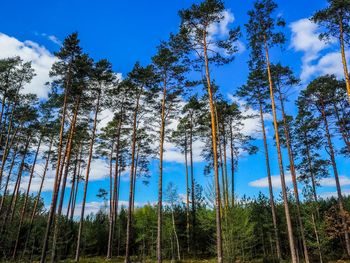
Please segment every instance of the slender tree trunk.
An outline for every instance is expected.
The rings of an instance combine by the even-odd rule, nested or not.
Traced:
[[[3,196],[2,196],[0,204],[0,214],[1,214],[4,204],[7,194],[7,192],[8,188],[12,173],[15,163],[18,151],[18,147],[19,141],[17,141],[16,146],[15,146],[13,155],[8,174],[5,185],[4,190]]]
[[[328,152],[330,156],[331,162],[333,169],[335,179],[338,198],[338,203],[344,226],[345,234],[344,232],[346,250],[349,257],[350,255],[350,245],[349,234],[347,231],[346,222],[344,217],[345,213],[345,211],[342,194],[338,171],[335,158],[335,154],[332,141],[327,118],[324,105],[322,103],[321,108],[321,112],[323,120],[325,127],[326,136],[328,145]]]
[[[191,206],[192,212],[191,210],[192,216],[192,242],[194,242],[195,229],[196,225],[196,208],[195,203],[196,205],[195,194],[195,183],[194,174],[193,155],[193,113],[190,113],[189,132],[189,144],[190,162],[190,166],[191,186]],[[193,253],[195,247],[192,243]]]
[[[273,86],[270,66],[268,48],[265,41],[265,53],[269,84],[271,104],[272,108],[273,116],[273,120],[275,133],[276,145],[278,155],[278,159],[281,181],[282,191],[284,203],[285,213],[287,224],[288,235],[289,243],[291,254],[292,263],[297,263],[296,249],[295,246],[293,234],[293,229],[290,214],[285,179],[283,163],[281,150],[280,141],[278,130],[277,117],[275,106]]]
[[[135,165],[133,176],[133,188],[132,205],[132,213],[134,213],[135,201],[136,185],[137,175],[137,171],[139,159],[139,156],[140,146],[138,142],[136,154]]]
[[[132,208],[133,186],[133,177],[135,162],[136,138],[137,130],[137,119],[139,108],[139,102],[141,94],[138,94],[136,100],[136,104],[133,116],[133,125],[132,146],[131,151],[132,153],[131,160],[130,177],[129,175],[130,182],[129,195],[128,214],[127,219],[126,240],[125,261],[125,263],[130,263],[130,249],[132,222]]]
[[[320,263],[323,263],[323,258],[321,249],[320,240],[316,224],[315,219],[315,217],[313,213],[311,214],[312,218],[312,222],[314,230],[315,236],[316,238],[318,251],[319,255]]]
[[[185,166],[186,184],[186,226],[187,244],[187,252],[189,255],[190,251],[190,229],[189,210],[190,212],[189,203],[189,190],[188,173],[188,169],[187,146],[187,134],[185,130],[185,141],[184,148],[185,162]]]
[[[234,206],[235,194],[235,188],[234,190],[235,184],[235,177],[234,179],[235,171],[235,167],[234,150],[234,144],[233,133],[232,122],[230,122],[230,146],[231,170],[231,199],[232,207]]]
[[[223,164],[222,151],[221,147],[220,134],[219,123],[219,119],[217,109],[215,103],[214,104],[215,116],[216,120],[217,138],[218,150],[218,154],[220,159],[220,163],[218,165],[220,168],[221,172],[222,190],[222,199],[220,203],[220,204],[223,203],[224,210],[225,214],[227,212],[226,197],[226,193],[225,178]]]
[[[157,239],[157,262],[160,263],[162,262],[162,229],[163,225],[162,204],[163,182],[163,152],[164,148],[165,126],[165,112],[167,89],[167,84],[165,79],[164,81],[163,94],[161,110],[161,121],[160,134],[159,165],[159,169],[158,192],[158,212]],[[192,206],[194,205],[193,203]]]
[[[2,157],[1,165],[0,170],[0,188],[2,183],[3,171],[4,171],[6,162],[10,148],[9,146],[10,142],[11,132],[12,128],[12,124],[14,117],[14,113],[17,103],[18,102],[15,102],[12,109],[11,114],[11,115],[8,126],[6,139]]]
[[[57,162],[56,167],[55,178],[53,190],[52,199],[48,216],[48,219],[43,242],[42,254],[41,255],[40,263],[45,263],[46,261],[47,252],[48,248],[48,242],[51,228],[53,221],[56,208],[58,195],[59,185],[59,175],[61,166],[62,156],[63,141],[65,121],[67,102],[68,92],[66,87],[65,89],[64,100],[62,109],[61,124],[59,137],[58,154]]]
[[[109,163],[109,191],[110,195],[109,214],[109,231],[108,240],[107,255],[107,259],[111,259],[112,257],[112,252],[113,234],[114,222],[114,218],[113,213],[114,215],[113,194],[113,157],[114,145],[114,141],[112,141]]]
[[[221,230],[221,219],[220,196],[220,189],[219,180],[217,150],[217,134],[216,127],[215,110],[213,96],[213,91],[212,91],[210,75],[209,68],[209,61],[208,61],[206,32],[203,32],[204,55],[205,65],[205,72],[207,84],[209,100],[211,119],[212,140],[214,169],[215,183],[215,198],[216,220],[216,227],[217,263],[223,263],[222,235]]]
[[[25,215],[25,212],[27,208],[27,204],[28,202],[31,184],[33,178],[34,172],[35,167],[39,151],[41,145],[42,137],[43,136],[40,136],[38,144],[36,151],[31,169],[30,175],[29,176],[29,180],[25,197],[23,207],[22,205],[22,210],[20,216],[20,220],[17,235],[13,252],[12,259],[14,260],[16,257],[17,249],[20,236],[24,219]]]
[[[79,184],[81,176],[81,162],[83,151],[82,142],[80,142],[79,149],[78,167],[77,175],[76,179],[76,183],[74,192],[74,196],[72,202],[72,206],[70,214],[70,222],[73,222],[73,219],[75,211],[77,196],[79,188]]]
[[[52,248],[52,252],[51,261],[52,263],[56,261],[57,251],[57,241],[59,234],[59,222],[61,219],[62,212],[65,193],[66,188],[66,184],[69,171],[70,162],[71,156],[72,151],[73,139],[75,132],[75,128],[80,105],[80,96],[79,96],[76,102],[73,118],[71,124],[67,145],[65,153],[65,165],[63,165],[61,170],[60,173],[60,179],[62,176],[63,169],[64,171],[59,202],[58,209],[56,214],[54,231]],[[58,180],[61,181],[61,179]]]
[[[97,100],[94,119],[92,134],[91,138],[90,143],[89,155],[87,165],[85,178],[84,191],[83,196],[81,213],[79,226],[77,244],[76,252],[75,257],[75,261],[77,262],[79,261],[80,253],[80,248],[82,232],[84,219],[85,207],[86,201],[87,191],[89,180],[91,162],[93,153],[93,149],[95,140],[97,124],[97,119],[99,111],[101,94],[101,92],[99,89]]]
[[[226,209],[228,209],[229,203],[229,196],[228,192],[229,192],[227,169],[227,155],[226,146],[227,148],[226,141],[226,131],[224,123],[224,119],[222,125],[222,129],[223,147],[223,165],[224,169],[225,183],[226,188],[225,191],[226,195],[225,196]]]
[[[334,110],[338,124],[340,132],[342,136],[344,142],[347,148],[349,153],[350,153],[350,143],[349,136],[347,132],[346,125],[345,127],[344,119],[340,117],[339,111],[335,103],[334,104]]]
[[[50,140],[50,143],[48,153],[46,159],[44,170],[41,181],[40,186],[38,191],[37,196],[34,203],[32,212],[29,224],[28,232],[26,236],[26,239],[23,252],[22,255],[22,259],[24,255],[25,255],[27,247],[28,240],[30,236],[33,225],[34,220],[37,210],[38,205],[40,201],[41,195],[42,190],[46,175],[48,166],[49,164],[53,142],[53,135]]]
[[[74,162],[74,166],[72,178],[70,194],[67,211],[66,212],[66,217],[68,220],[70,213],[73,203],[75,192],[75,187],[77,175],[78,162],[79,154],[79,152],[76,157]]]
[[[174,214],[173,207],[172,210],[172,224],[175,238],[176,242],[177,250],[177,257],[178,261],[181,261],[180,250],[179,240],[178,237],[176,229],[175,219]]]
[[[317,218],[319,218],[319,207],[317,194],[316,185],[316,180],[315,175],[313,171],[313,165],[311,160],[311,156],[309,144],[307,132],[305,130],[303,134],[304,136],[304,138],[306,150],[306,154],[308,165],[310,172],[313,196],[314,200],[316,204],[316,208]]]
[[[342,62],[344,73],[344,77],[345,79],[347,92],[349,103],[350,105],[350,81],[348,69],[347,64],[345,51],[344,38],[343,23],[342,19],[340,19],[339,23],[339,27],[340,37],[339,35],[341,54]]]
[[[305,232],[301,216],[300,205],[299,193],[297,184],[297,180],[293,154],[292,145],[290,137],[290,132],[289,125],[287,122],[284,106],[284,99],[282,94],[280,90],[278,88],[278,91],[280,103],[284,127],[284,133],[286,140],[286,144],[287,148],[291,174],[292,178],[294,194],[296,202],[296,206],[298,223],[299,224],[302,243],[305,260],[306,263],[310,263],[309,257],[306,240],[305,236]]]
[[[265,127],[265,123],[263,113],[262,104],[260,101],[259,105],[260,119],[262,127],[263,139],[264,143],[265,157],[267,173],[269,188],[269,192],[271,211],[273,223],[274,232],[277,257],[279,261],[282,260],[282,256],[281,252],[279,234],[278,235],[277,218],[275,204],[274,199],[273,188],[272,184],[271,173],[269,155],[268,149],[266,132]]]

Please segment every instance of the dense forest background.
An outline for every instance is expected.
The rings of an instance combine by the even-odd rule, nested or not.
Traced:
[[[315,12],[309,20],[323,29],[319,39],[339,43],[340,51],[339,62],[344,72],[343,78],[328,74],[316,77],[301,90],[294,102],[291,91],[300,85],[300,80],[289,66],[274,60],[273,50],[285,47],[286,37],[281,30],[286,24],[274,0],[256,0],[245,26],[250,55],[248,63],[249,75],[245,84],[234,89],[234,100],[227,99],[215,81],[213,70],[232,62],[239,49],[242,28],[232,28],[224,35],[217,36],[215,27],[225,19],[225,4],[219,0],[207,0],[179,11],[181,23],[177,31],[160,43],[148,66],[136,62],[132,70],[123,78],[112,70],[112,64],[106,59],[96,61],[82,49],[77,31],[68,35],[55,55],[56,61],[51,68],[48,99],[38,99],[36,95],[23,92],[25,86],[31,83],[36,73],[31,64],[18,56],[0,59],[0,159],[0,258],[5,261],[48,261],[73,260],[77,262],[83,257],[100,257],[108,260],[121,259],[126,262],[201,260],[216,258],[217,262],[325,262],[350,258],[350,199],[343,191],[343,178],[339,173],[339,158],[348,160],[350,152],[350,85],[347,50],[350,43],[350,0],[329,0],[327,8]],[[235,184],[240,160],[258,154],[266,161],[260,172],[267,177],[268,195],[260,193],[257,197],[237,196]],[[185,178],[173,177],[173,181],[164,185],[164,145],[167,141],[173,143],[181,153],[185,162]],[[93,177],[92,166],[95,159],[102,160],[109,168],[109,187],[89,193],[89,181]],[[136,206],[135,195],[141,181],[146,188],[150,177],[158,177],[158,203]],[[205,162],[202,176],[209,178],[209,185],[201,185],[194,175],[193,146],[198,140],[204,145],[201,155]],[[256,137],[244,133],[244,124],[248,118],[259,122],[259,136],[263,140],[262,148],[257,146]],[[320,182],[325,179],[333,181],[337,191],[335,196],[323,199],[319,193]],[[54,171],[50,204],[44,204],[43,188],[49,169]],[[86,214],[87,195],[94,195],[104,204],[96,214]],[[277,196],[273,188],[271,166],[278,166],[281,191]],[[121,177],[128,177],[128,203],[120,202]],[[113,118],[103,128],[99,127],[101,112],[107,109],[112,112]],[[180,180],[186,180],[185,195],[180,194],[176,183]],[[150,170],[150,164],[156,160],[158,167],[156,174]],[[273,136],[269,136],[266,122],[273,123]],[[288,103],[294,103],[298,112],[288,112]],[[37,191],[31,190],[33,179],[40,183]],[[277,153],[277,161],[271,160],[271,148]],[[290,189],[286,183],[287,173],[291,178]],[[78,196],[82,196],[81,204],[77,203]]]

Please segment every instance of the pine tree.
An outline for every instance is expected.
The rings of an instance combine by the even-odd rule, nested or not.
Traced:
[[[350,41],[350,0],[327,0],[329,6],[324,9],[315,12],[311,19],[314,22],[322,26],[328,30],[326,32],[322,32],[319,36],[322,40],[328,41],[332,38],[338,39],[340,46],[341,57],[346,85],[346,88],[349,102],[350,104],[350,80],[346,57],[345,50],[346,45],[349,45]]]
[[[272,47],[284,43],[285,39],[284,35],[276,30],[276,26],[284,26],[285,22],[281,18],[275,19],[271,16],[278,6],[273,0],[260,0],[254,2],[254,9],[248,12],[250,18],[246,26],[248,34],[248,38],[252,52],[252,58],[265,58],[265,64],[267,71],[268,80],[270,93],[270,97],[272,110],[274,127],[276,144],[281,181],[284,204],[285,210],[285,214],[287,221],[288,236],[292,261],[294,263],[298,262],[297,261],[296,249],[293,234],[293,230],[288,203],[284,171],[278,127],[275,100],[273,79],[272,79],[270,63],[269,50]]]
[[[213,157],[215,181],[215,186],[216,200],[215,204],[216,210],[217,236],[217,257],[219,263],[223,262],[221,228],[220,194],[217,147],[217,133],[215,113],[215,105],[212,86],[212,82],[210,72],[210,64],[222,65],[229,63],[233,59],[232,55],[237,49],[234,43],[237,39],[240,29],[230,30],[228,36],[218,39],[210,35],[209,28],[212,24],[222,21],[224,17],[223,12],[225,9],[223,2],[219,0],[206,0],[199,4],[193,4],[189,9],[181,10],[179,13],[181,20],[181,24],[179,34],[174,37],[177,49],[181,49],[193,55],[193,61],[198,68],[204,67],[205,71],[206,86],[208,90],[208,94],[211,118],[212,139]]]

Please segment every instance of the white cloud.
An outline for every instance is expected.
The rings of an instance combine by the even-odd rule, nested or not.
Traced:
[[[338,196],[337,192],[324,192],[320,194],[320,197],[324,199],[330,198],[335,197],[333,198],[338,198]],[[350,190],[344,190],[346,191],[342,191],[342,195],[345,196],[349,196],[350,194]]]
[[[339,78],[343,78],[343,71],[340,54],[339,50],[334,51],[335,48],[338,49],[338,41],[335,39],[331,39],[327,43],[319,39],[320,30],[318,26],[312,22],[308,18],[304,18],[291,23],[290,26],[292,33],[291,42],[290,47],[297,51],[303,52],[301,71],[300,79],[304,82],[308,81],[312,77],[317,75],[334,74]],[[346,59],[350,59],[348,55]]]
[[[31,83],[27,85],[23,91],[23,93],[32,93],[36,94],[40,98],[46,98],[48,94],[48,88],[44,84],[50,80],[49,76],[49,72],[53,63],[57,60],[56,59],[53,54],[49,52],[46,48],[32,41],[28,40],[22,42],[15,38],[2,33],[0,33],[0,58],[6,58],[14,56],[19,56],[25,61],[32,61],[32,66],[35,71],[36,75],[33,79]]]
[[[263,178],[249,182],[249,186],[259,188],[265,188],[269,187],[268,181],[268,177],[265,177]],[[281,180],[280,175],[273,175],[271,176],[272,186],[275,188],[281,188]],[[292,183],[292,178],[290,173],[286,173],[285,176],[285,180],[286,184],[288,184]]]
[[[320,181],[320,185],[326,187],[336,187],[335,178],[331,177],[326,177],[328,178],[322,178]],[[345,186],[350,185],[350,178],[344,175],[340,175],[342,176],[339,176],[340,185],[343,186]]]

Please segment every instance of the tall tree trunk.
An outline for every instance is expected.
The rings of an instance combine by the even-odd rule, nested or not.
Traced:
[[[288,236],[291,255],[292,263],[297,263],[296,249],[295,246],[293,234],[293,229],[290,214],[285,179],[283,163],[281,150],[280,141],[278,130],[277,117],[275,106],[274,95],[273,85],[272,81],[270,65],[268,49],[266,41],[264,42],[265,54],[268,76],[271,103],[273,115],[273,120],[275,133],[276,145],[278,156],[278,160],[281,180],[281,184],[284,203],[285,213],[287,224]]]
[[[75,194],[75,187],[77,175],[78,161],[79,156],[79,152],[78,152],[75,159],[74,164],[73,174],[72,176],[71,187],[67,211],[66,212],[66,218],[68,219],[70,214],[70,210],[71,210]]]
[[[27,208],[27,205],[30,191],[32,179],[33,179],[34,171],[38,155],[41,144],[42,139],[42,135],[41,134],[39,140],[38,144],[34,158],[30,173],[29,178],[29,180],[25,197],[23,207],[22,205],[22,210],[20,216],[20,220],[17,235],[13,252],[12,259],[14,260],[16,257],[17,249],[20,236],[24,219],[25,215],[25,212]]]
[[[57,247],[57,241],[59,234],[59,221],[61,220],[61,216],[62,212],[65,193],[66,188],[66,184],[69,171],[70,162],[71,156],[72,151],[73,139],[75,132],[75,128],[80,105],[80,96],[79,96],[76,102],[74,109],[74,113],[71,125],[68,139],[65,154],[65,163],[62,168],[60,172],[60,178],[62,177],[62,173],[64,169],[63,179],[61,187],[61,191],[60,196],[58,208],[55,219],[54,236],[53,234],[52,250],[51,263],[55,262],[57,254],[56,255],[57,250],[56,245]],[[60,186],[58,183],[58,187]],[[61,181],[61,179],[58,180]]]
[[[218,149],[218,153],[220,160],[219,164],[217,165],[220,167],[221,173],[222,191],[222,199],[220,203],[221,204],[222,202],[224,209],[225,214],[227,212],[226,197],[226,193],[225,178],[223,164],[222,152],[221,145],[220,137],[219,120],[217,109],[217,108],[214,102],[215,117],[216,119],[217,138]]]
[[[10,140],[11,136],[12,124],[14,117],[14,113],[17,103],[15,102],[12,109],[11,114],[11,115],[8,126],[6,139],[4,149],[2,154],[2,158],[0,170],[0,188],[2,183],[3,172],[5,168],[6,161],[9,153],[10,147],[9,148]]]
[[[195,184],[194,173],[193,154],[193,113],[190,113],[189,133],[189,144],[190,162],[190,166],[191,186],[191,210],[192,216],[192,243],[193,241],[192,247],[194,253],[194,248],[194,239],[196,223],[196,209],[195,202],[196,204],[195,195]]]
[[[188,168],[188,164],[187,151],[188,153],[187,146],[187,142],[188,144],[187,138],[187,134],[185,130],[185,143],[184,147],[185,163],[186,190],[186,226],[187,244],[187,252],[189,255],[190,251],[190,229],[189,210],[190,212],[189,203],[189,193]]]
[[[30,139],[29,135],[26,139],[25,146],[23,153],[21,162],[18,169],[16,182],[13,191],[9,205],[6,213],[5,216],[1,231],[0,232],[0,236],[6,229],[6,227],[12,223],[16,209],[18,197],[20,193],[20,191],[19,191],[21,183],[23,170],[25,165],[25,158],[27,157],[28,149],[30,143]],[[9,218],[9,224],[7,224],[8,222],[7,222]]]
[[[107,255],[107,259],[111,259],[112,257],[112,248],[113,238],[114,218],[114,212],[113,197],[114,199],[113,192],[113,157],[114,145],[114,141],[113,139],[112,143],[110,155],[109,160],[109,191],[110,195],[109,214],[109,223],[108,240]]]
[[[93,153],[93,149],[95,140],[97,124],[97,119],[99,111],[101,94],[101,90],[99,90],[98,93],[96,106],[93,126],[91,138],[90,143],[89,154],[86,171],[83,196],[81,213],[79,226],[77,244],[75,257],[75,261],[77,262],[79,261],[80,253],[80,248],[82,232],[84,219],[85,207],[86,201],[87,191],[89,180],[91,162]]]
[[[284,107],[284,98],[279,88],[278,91],[281,109],[283,121],[284,134],[286,139],[286,143],[288,154],[289,161],[290,165],[290,170],[292,179],[294,194],[296,202],[297,218],[300,229],[301,238],[305,260],[306,263],[310,263],[309,257],[306,240],[304,228],[301,216],[300,205],[299,193],[298,190],[296,173],[294,161],[294,156],[292,148],[292,143],[290,137],[290,130],[289,125],[287,122],[287,120]]]
[[[346,222],[344,217],[345,213],[345,211],[342,194],[341,188],[338,171],[336,162],[335,158],[335,154],[331,136],[329,129],[329,126],[326,114],[324,105],[322,103],[321,107],[321,111],[322,117],[325,127],[326,136],[328,145],[328,152],[330,156],[332,166],[334,174],[335,179],[338,198],[338,203],[344,226],[345,234],[344,232],[346,251],[349,257],[350,255],[350,245],[349,234],[347,231]]]
[[[275,239],[276,250],[278,261],[282,260],[282,256],[281,252],[280,241],[278,232],[276,211],[274,199],[273,188],[272,184],[271,173],[269,155],[268,149],[266,132],[265,127],[265,123],[263,113],[262,102],[260,102],[259,105],[260,120],[261,122],[263,137],[264,145],[265,157],[267,173],[269,189],[269,195],[273,224]]]
[[[323,258],[321,249],[320,240],[316,224],[315,219],[315,217],[313,213],[311,214],[312,218],[312,222],[313,226],[316,239],[318,251],[319,255],[320,263],[323,263]]]
[[[74,193],[74,196],[72,202],[72,206],[70,214],[70,222],[73,222],[73,219],[75,211],[77,196],[79,188],[79,184],[81,176],[81,169],[83,149],[82,142],[80,142],[79,149],[78,167],[76,182]]]
[[[135,162],[136,139],[137,129],[137,119],[139,108],[139,102],[141,94],[138,94],[136,99],[136,103],[133,116],[133,124],[132,145],[131,150],[132,154],[131,159],[131,164],[129,180],[130,180],[129,196],[128,213],[127,219],[126,240],[125,261],[125,263],[130,263],[130,249],[132,221],[132,208],[133,186],[133,177]]]
[[[225,188],[226,186],[225,193],[226,193],[225,197],[226,209],[228,209],[229,203],[229,196],[228,192],[229,192],[227,169],[227,155],[226,146],[227,148],[226,139],[226,131],[224,121],[223,119],[222,128],[223,148],[223,163],[225,182]]]
[[[50,159],[52,146],[53,144],[53,135],[50,140],[50,143],[48,153],[46,159],[44,170],[41,181],[39,189],[34,203],[32,212],[29,224],[28,231],[27,236],[26,234],[26,239],[23,252],[22,255],[22,259],[24,255],[25,255],[27,246],[28,240],[30,236],[33,225],[34,220],[37,210],[38,205],[40,201],[41,195],[42,190],[46,175]]]
[[[17,140],[16,146],[15,146],[12,159],[10,166],[10,167],[6,181],[4,189],[4,191],[3,195],[1,199],[0,206],[0,214],[1,214],[4,204],[7,194],[7,192],[8,188],[12,173],[15,163],[18,151],[18,147],[19,141]]]
[[[348,134],[346,126],[344,122],[344,118],[341,118],[336,104],[335,102],[333,106],[334,110],[334,114],[335,113],[339,128],[341,135],[349,153],[350,153],[350,145],[349,134]]]
[[[340,33],[339,37],[341,52],[342,64],[343,66],[344,76],[346,84],[347,92],[349,103],[350,105],[350,81],[348,69],[347,64],[345,51],[344,38],[343,24],[342,17],[339,21],[339,33]]]
[[[179,240],[178,237],[176,229],[175,219],[174,214],[173,207],[172,210],[172,224],[175,238],[176,242],[177,250],[177,257],[178,261],[181,261],[180,250]]]
[[[234,150],[234,144],[233,133],[232,122],[230,122],[230,149],[231,167],[231,199],[232,207],[234,206],[235,198],[235,177],[234,179],[235,171],[235,167]]]
[[[55,178],[53,190],[51,203],[47,221],[47,224],[44,237],[43,244],[42,252],[41,256],[40,263],[45,263],[46,261],[47,252],[48,248],[48,242],[51,228],[53,221],[56,208],[58,195],[59,185],[59,175],[61,166],[64,131],[66,113],[68,92],[66,86],[64,94],[64,100],[62,109],[61,124],[59,137],[58,154],[57,162],[56,167]]]
[[[215,113],[213,94],[211,83],[209,68],[209,63],[207,51],[207,41],[206,37],[207,37],[205,30],[203,33],[204,54],[205,66],[205,72],[207,84],[209,100],[211,120],[212,139],[213,157],[214,166],[215,186],[215,198],[216,220],[216,228],[217,262],[219,263],[223,263],[222,235],[221,228],[221,218],[220,195],[220,189],[219,180],[217,150],[217,137]]]
[[[137,175],[137,171],[139,159],[140,144],[138,143],[136,152],[135,165],[133,176],[133,187],[134,191],[133,189],[132,204],[132,213],[134,213],[135,201],[136,185]]]
[[[157,262],[160,263],[162,262],[162,229],[163,225],[162,204],[163,182],[163,152],[164,148],[165,126],[165,112],[167,89],[167,84],[165,79],[164,81],[163,94],[161,110],[161,115],[160,138],[159,161],[159,169],[158,192],[158,214],[157,223],[158,221],[157,230]]]

